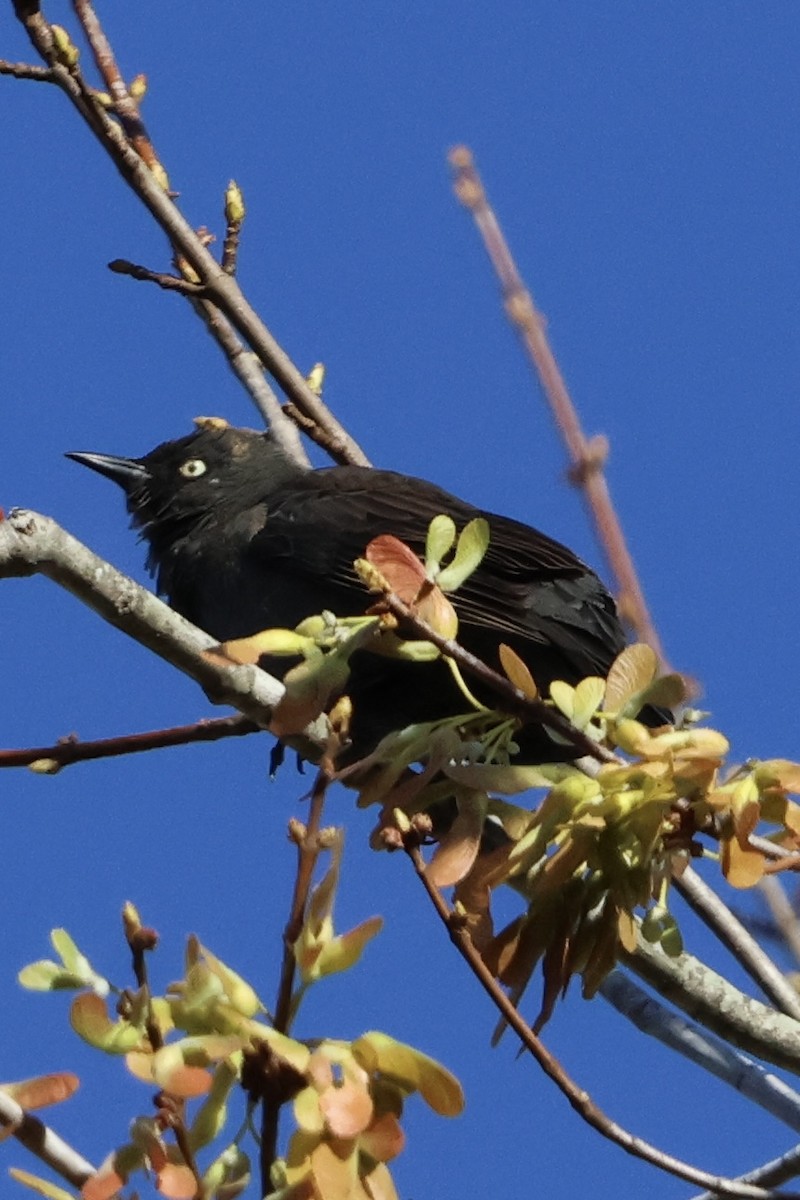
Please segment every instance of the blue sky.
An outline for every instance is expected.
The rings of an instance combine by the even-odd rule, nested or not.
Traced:
[[[150,76],[144,116],[189,219],[219,230],[222,189],[235,176],[249,202],[239,279],[269,326],[302,369],[321,359],[328,367],[327,399],[376,463],[427,477],[487,508],[530,521],[604,567],[578,496],[563,483],[564,454],[503,312],[478,238],[451,193],[444,156],[453,143],[468,142],[538,305],[587,430],[611,439],[610,485],[671,661],[703,682],[704,701],[740,756],[799,756],[796,715],[800,382],[797,226],[799,21],[794,3],[523,2],[224,5],[176,0],[99,8],[125,72]],[[53,778],[4,773],[5,907],[0,953],[1,1077],[13,1079],[60,1067],[85,1075],[82,1093],[51,1116],[55,1126],[98,1162],[149,1099],[115,1062],[99,1062],[67,1032],[64,998],[22,995],[14,981],[19,966],[46,953],[49,928],[64,924],[97,963],[125,982],[127,965],[116,916],[128,897],[161,932],[160,983],[178,974],[183,938],[191,929],[272,998],[292,875],[284,827],[306,785],[289,771],[269,784],[265,737],[75,767]],[[256,413],[185,302],[106,271],[116,256],[167,269],[164,241],[55,89],[0,79],[4,423],[0,451],[0,504],[43,510],[140,581],[144,562],[114,490],[61,457],[69,449],[138,454],[187,431],[198,413],[256,425]],[[370,819],[341,791],[327,814],[349,830],[340,927],[381,911],[388,925],[358,970],[313,994],[297,1032],[348,1037],[373,1026],[416,1043],[452,1068],[468,1089],[465,1117],[449,1123],[409,1104],[409,1147],[393,1169],[402,1197],[456,1198],[530,1187],[562,1200],[592,1188],[594,1196],[684,1197],[692,1190],[630,1159],[589,1131],[510,1041],[491,1052],[492,1010],[451,950],[406,863],[368,850]],[[1,744],[45,744],[73,730],[86,739],[193,720],[210,710],[197,688],[43,580],[4,581],[0,593],[5,685],[0,696]],[[792,1135],[637,1034],[603,1005],[569,997],[545,1035],[567,1066],[623,1126],[706,1168],[736,1174],[789,1147]],[[8,3],[0,11],[0,56],[31,57]],[[688,919],[688,947],[726,963]],[[51,3],[46,15],[72,27],[71,6]],[[5,1160],[30,1167],[23,1152],[5,1148]]]

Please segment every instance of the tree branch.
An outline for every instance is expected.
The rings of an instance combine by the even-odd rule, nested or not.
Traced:
[[[550,727],[583,755],[601,762],[620,762],[616,755],[578,729],[555,707],[527,696],[506,678],[495,671],[452,639],[443,637],[394,592],[380,590],[381,601],[389,611],[421,638],[430,642],[468,674],[484,683],[500,700],[503,708],[514,716]]]
[[[778,1159],[773,1160],[739,1177],[738,1182],[759,1185],[769,1187],[774,1187],[800,1174],[800,1147],[795,1147]],[[693,1200],[717,1200],[716,1193],[706,1192],[698,1196]]]
[[[263,727],[240,715],[229,717],[206,719],[187,725],[82,742],[74,735],[69,735],[50,746],[0,750],[0,769],[33,766],[42,773],[50,774],[75,763],[201,742],[209,742],[263,731]]]
[[[769,909],[776,926],[797,961],[800,962],[800,921],[796,912],[779,880],[773,876],[767,875],[759,882],[759,889]]]
[[[96,1173],[96,1168],[84,1158],[38,1118],[28,1113],[0,1088],[0,1126],[8,1130],[26,1148],[72,1186],[79,1188]]]
[[[55,79],[53,73],[49,68],[23,63],[16,63],[5,60],[0,60],[0,75],[9,76],[13,78],[53,83]]]
[[[651,986],[664,998],[732,1045],[763,1060],[796,1074],[800,1074],[800,1024],[790,1017],[784,1015],[744,994],[731,983],[687,953],[672,959],[659,948],[640,939],[635,953],[621,952],[621,959],[627,967]]]
[[[582,490],[610,566],[616,578],[620,611],[635,631],[637,639],[648,643],[655,650],[666,670],[666,659],[655,627],[618,517],[615,511],[603,470],[609,447],[604,436],[587,439],[548,341],[544,323],[520,275],[496,216],[489,204],[471,152],[466,146],[460,146],[451,151],[449,160],[454,172],[454,190],[459,201],[471,212],[501,286],[507,316],[519,335],[534,365],[557,426],[565,442],[571,463],[568,479]]]

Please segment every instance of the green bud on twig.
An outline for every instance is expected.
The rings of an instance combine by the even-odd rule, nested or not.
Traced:
[[[241,224],[244,219],[246,212],[242,191],[234,180],[231,180],[225,192],[225,218],[228,224]]]
[[[79,51],[72,41],[66,29],[59,25],[53,23],[51,30],[56,61],[71,69],[77,65],[80,55]]]

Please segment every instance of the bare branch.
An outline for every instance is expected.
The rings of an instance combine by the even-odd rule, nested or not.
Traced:
[[[322,847],[320,836],[322,815],[328,787],[331,781],[328,762],[318,772],[311,794],[311,805],[307,826],[294,820],[290,825],[289,834],[297,849],[297,867],[289,916],[284,930],[282,963],[273,1023],[273,1027],[281,1033],[288,1033],[292,1023],[296,967],[295,944],[302,931],[314,873]],[[280,1111],[283,1099],[280,1095],[263,1097],[260,1158],[262,1189],[264,1196],[270,1191],[271,1170],[276,1158]]]
[[[796,912],[779,880],[773,876],[767,875],[759,882],[759,889],[770,910],[774,922],[795,958],[800,962],[800,920]]]
[[[504,1020],[514,1031],[548,1077],[554,1082],[576,1112],[594,1129],[629,1153],[677,1177],[710,1189],[715,1195],[753,1200],[770,1200],[776,1194],[703,1171],[670,1155],[631,1133],[605,1114],[566,1072],[560,1063],[533,1032],[483,961],[472,941],[464,921],[448,907],[437,887],[428,879],[424,862],[412,830],[411,834],[404,839],[404,846],[436,911],[447,930],[451,940],[497,1008]],[[798,1200],[798,1194],[787,1194],[782,1200]]]
[[[164,169],[156,153],[151,139],[142,121],[137,101],[133,97],[123,79],[110,44],[89,0],[73,0],[73,7],[91,48],[98,68],[113,102],[113,108],[131,145],[142,160],[155,175],[164,175]]]
[[[800,1024],[792,1018],[784,1015],[744,994],[731,983],[686,952],[675,958],[668,957],[661,949],[640,939],[635,954],[621,952],[620,958],[630,970],[643,979],[664,998],[732,1045],[765,1061],[796,1074],[800,1074]]]
[[[4,75],[19,79],[53,83],[55,79],[51,69],[25,63],[16,63],[5,60],[0,60],[0,75]]]
[[[192,303],[196,313],[200,316],[209,332],[221,348],[231,368],[248,392],[274,438],[293,460],[304,466],[310,466],[310,461],[300,437],[296,423],[288,419],[278,398],[265,378],[263,365],[259,357],[242,343],[231,324],[218,307],[206,300],[194,299]]]
[[[201,720],[193,724],[82,742],[74,735],[69,735],[50,746],[0,750],[0,768],[26,767],[39,763],[42,773],[53,773],[74,763],[124,755],[188,744],[214,741],[263,731],[261,726],[241,716],[236,716]]]
[[[738,1182],[756,1184],[768,1187],[775,1187],[800,1174],[800,1147],[794,1147],[784,1155],[761,1166],[739,1177]],[[716,1200],[716,1193],[706,1192],[698,1196],[693,1200]]]
[[[115,274],[126,275],[140,281],[152,282],[164,290],[177,292],[186,296],[193,297],[205,294],[205,287],[201,284],[173,275],[154,271],[142,266],[123,259],[114,259],[107,264],[109,269]]]
[[[586,438],[547,338],[544,322],[523,282],[494,212],[490,206],[470,150],[463,145],[450,152],[449,159],[455,175],[454,189],[458,199],[471,212],[500,283],[507,315],[530,355],[559,430],[565,442],[571,462],[570,481],[582,490],[594,521],[597,533],[617,582],[619,607],[623,616],[633,627],[638,639],[651,645],[666,668],[666,660],[618,517],[615,511],[603,470],[608,453],[608,443],[604,437]]]
[[[96,1173],[96,1168],[38,1118],[28,1113],[0,1088],[0,1126],[11,1132],[14,1137],[32,1153],[72,1186],[79,1188]]]

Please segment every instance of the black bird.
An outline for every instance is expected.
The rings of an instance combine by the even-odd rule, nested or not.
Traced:
[[[428,482],[394,472],[353,466],[308,469],[295,463],[268,434],[207,421],[196,433],[161,445],[140,459],[73,452],[67,456],[114,480],[124,489],[132,522],[149,544],[148,568],[172,607],[220,641],[246,636],[270,627],[293,627],[308,616],[328,609],[340,617],[362,615],[371,602],[352,565],[375,536],[390,533],[422,553],[430,520],[441,513],[451,516],[459,530],[476,515],[488,518],[491,543],[481,564],[452,597],[459,619],[459,642],[494,668],[498,666],[498,645],[505,641],[525,661],[544,695],[555,678],[575,684],[587,675],[604,675],[626,642],[612,599],[594,573],[567,548],[525,524],[480,510]],[[363,651],[353,656],[349,693],[354,700],[353,745],[356,756],[368,751],[388,730],[463,712],[467,706],[444,663],[402,663]],[[527,729],[519,739],[523,761],[562,759],[569,751],[554,745],[542,729]],[[288,659],[269,662],[272,673],[286,673]]]

